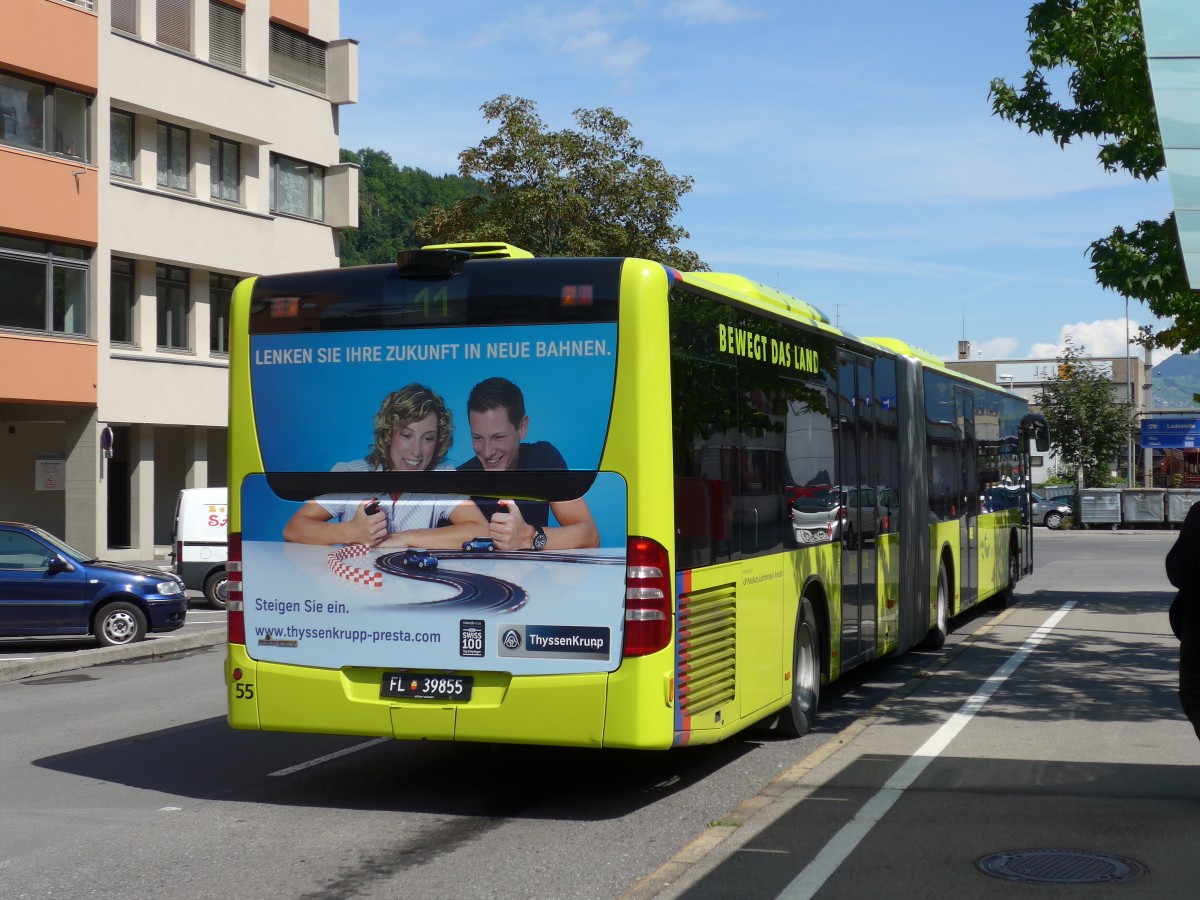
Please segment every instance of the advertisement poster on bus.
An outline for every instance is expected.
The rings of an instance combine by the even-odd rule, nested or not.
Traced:
[[[468,327],[305,334],[264,334],[251,337],[251,388],[265,474],[249,476],[240,484],[246,649],[257,659],[324,667],[373,666],[412,670],[489,670],[531,675],[612,671],[620,662],[624,608],[626,484],[620,475],[598,471],[611,416],[616,358],[615,323],[515,327]],[[433,473],[436,491],[378,491],[369,487],[376,473]],[[537,479],[550,481],[573,472],[585,473],[579,497],[537,491]],[[511,498],[479,486],[518,471],[527,490]]]

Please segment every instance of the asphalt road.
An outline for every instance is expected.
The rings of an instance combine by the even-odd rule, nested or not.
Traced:
[[[721,745],[660,754],[369,741],[359,738],[234,732],[225,725],[220,646],[66,669],[0,683],[0,717],[7,733],[0,754],[0,896],[10,898],[274,896],[323,898],[444,897],[558,897],[743,896],[744,878],[721,865],[754,852],[752,839],[783,819],[779,808],[800,780],[841,749],[858,745],[885,702],[911,710],[921,728],[929,728],[985,680],[997,648],[975,644],[1003,631],[989,613],[954,622],[954,635],[940,653],[914,653],[864,667],[825,691],[815,733],[792,742],[755,731]],[[999,619],[1040,615],[1049,591],[1112,592],[1122,578],[1165,604],[1161,560],[1174,534],[1046,533],[1038,532],[1038,572],[1020,585],[1018,605]],[[772,884],[787,884],[803,860],[786,852],[777,855]],[[946,689],[931,698],[919,689],[934,682]],[[1172,728],[1183,720],[1163,713]],[[930,678],[954,670],[955,679]],[[109,651],[79,650],[75,657]]]

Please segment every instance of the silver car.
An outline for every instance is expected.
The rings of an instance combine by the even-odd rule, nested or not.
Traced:
[[[1064,517],[1073,515],[1072,505],[1063,498],[1044,499],[1034,492],[1032,496],[1033,504],[1032,508],[1033,522],[1043,524],[1049,529],[1055,530],[1060,527]]]

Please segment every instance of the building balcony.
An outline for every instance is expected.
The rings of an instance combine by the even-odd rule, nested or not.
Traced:
[[[0,402],[63,404],[95,406],[97,402],[97,347],[95,342],[0,333]]]
[[[11,71],[92,94],[97,90],[98,76],[97,49],[98,26],[97,15],[82,5],[61,3],[54,0],[4,0],[3,25],[0,30],[0,66]]]
[[[0,184],[4,185],[5,197],[0,206],[0,231],[93,247],[97,242],[98,217],[97,204],[98,189],[96,168],[76,161],[12,148],[0,145]]]

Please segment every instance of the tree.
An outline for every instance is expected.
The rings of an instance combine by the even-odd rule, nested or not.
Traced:
[[[343,233],[339,242],[342,266],[394,262],[397,251],[419,247],[413,228],[414,222],[437,206],[450,206],[461,199],[484,194],[487,189],[477,181],[455,175],[435,176],[421,169],[409,167],[398,168],[386,152],[365,148],[358,151],[342,150],[342,162],[352,162],[360,166],[359,227]]]
[[[670,175],[660,161],[642,153],[642,142],[631,135],[629,121],[606,108],[573,112],[578,128],[549,132],[531,100],[503,95],[481,106],[486,121],[499,123],[497,132],[459,154],[461,177],[481,180],[488,194],[461,199],[448,208],[434,209],[416,223],[416,235],[422,243],[469,241],[507,241],[541,256],[640,256],[690,271],[706,268],[695,253],[678,246],[690,234],[672,222],[680,207],[680,198],[692,189],[693,178]]]
[[[1133,426],[1130,403],[1113,401],[1111,380],[1089,361],[1081,344],[1077,349],[1068,336],[1063,352],[1058,358],[1058,376],[1043,383],[1036,400],[1046,418],[1050,433],[1052,450],[1061,462],[1083,477],[1083,486],[1104,486],[1109,482],[1112,462],[1127,449]]]
[[[1038,135],[1049,134],[1060,147],[1085,136],[1099,141],[1098,160],[1108,172],[1124,171],[1142,180],[1154,179],[1166,167],[1146,58],[1140,11],[1137,0],[1042,0],[1031,7],[1027,22],[1030,66],[1019,89],[998,78],[992,81],[989,95],[994,113]],[[1174,323],[1152,337],[1156,346],[1179,346],[1184,353],[1200,349],[1200,294],[1189,288],[1173,212],[1163,221],[1145,220],[1130,231],[1117,226],[1110,235],[1092,242],[1087,250],[1098,283],[1129,299],[1145,302],[1154,314]],[[1060,69],[1066,71],[1071,104],[1056,102],[1048,80]]]

